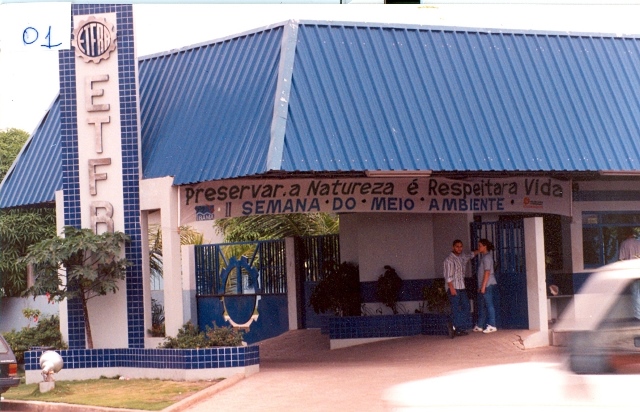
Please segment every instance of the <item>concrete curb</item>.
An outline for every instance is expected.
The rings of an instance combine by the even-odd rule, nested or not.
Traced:
[[[117,408],[109,408],[61,403],[34,401],[5,400],[0,403],[0,410],[4,412],[6,411],[19,412],[92,412],[144,412],[146,411]]]
[[[145,412],[145,411],[129,409],[100,407],[49,402],[33,401],[4,400],[0,404],[0,411],[31,412],[130,412]],[[194,394],[162,410],[161,412],[177,412],[182,411],[193,405],[213,396],[217,393],[234,385],[238,382],[245,378],[244,374],[236,374]]]
[[[161,412],[177,412],[182,411],[197,403],[209,398],[218,393],[236,384],[245,378],[244,374],[236,374],[219,382],[180,401],[162,410]]]

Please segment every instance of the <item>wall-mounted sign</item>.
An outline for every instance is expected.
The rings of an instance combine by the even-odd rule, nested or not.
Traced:
[[[79,173],[82,227],[90,227],[97,233],[124,229],[121,137],[120,110],[120,98],[117,55],[116,17],[115,13],[108,13],[96,16],[75,16],[72,42],[77,60],[76,65],[77,111]]]
[[[111,23],[105,18],[99,18],[92,16],[85,20],[80,22],[74,30],[73,37],[73,44],[77,56],[81,57],[86,62],[91,62],[98,63],[102,60],[109,58],[111,52],[115,51],[116,43],[116,36],[115,25]]]
[[[461,181],[441,178],[428,177],[424,178],[286,179],[270,180],[233,180],[209,182],[180,187],[181,225],[194,221],[243,216],[292,213],[328,212],[332,213],[361,212],[444,213],[485,213],[528,212],[557,214],[571,216],[571,182],[539,177],[487,178]]]

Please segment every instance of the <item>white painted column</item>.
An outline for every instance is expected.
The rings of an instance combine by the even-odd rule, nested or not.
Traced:
[[[298,330],[298,282],[296,281],[295,252],[295,239],[290,237],[285,239],[286,268],[287,280],[287,296],[288,310],[289,330]]]
[[[179,217],[178,188],[173,185],[173,177],[152,179],[144,179],[140,181],[141,205],[141,211],[160,210],[161,218],[162,240],[164,295],[165,331],[167,336],[175,336],[184,323],[183,304],[183,295],[181,257],[181,248],[179,232]]]
[[[142,250],[142,257],[141,255],[142,265],[143,298],[144,316],[145,344],[145,348],[152,348],[157,346],[156,342],[152,340],[148,331],[152,325],[151,302],[150,267],[149,269],[149,250],[148,227],[148,211],[141,211],[140,226]]]
[[[190,321],[197,326],[197,311],[196,288],[195,261],[195,245],[181,245],[182,255],[182,267],[183,307],[183,324]]]
[[[545,346],[549,345],[548,315],[546,289],[546,281],[543,220],[542,217],[524,219],[525,256],[526,262],[526,274],[528,309],[529,329],[538,332],[528,336],[524,340],[524,344],[526,348]]]
[[[164,293],[165,299],[164,303],[166,336],[176,336],[179,330],[183,325],[183,294],[181,266],[181,247],[179,231],[178,196],[178,191],[177,187],[169,186],[166,192],[166,199],[161,210],[163,266]]]
[[[63,190],[55,191],[56,215],[56,235],[61,235],[64,225],[64,194]],[[69,342],[68,321],[68,301],[65,299],[59,303],[59,309],[60,331],[64,342]]]

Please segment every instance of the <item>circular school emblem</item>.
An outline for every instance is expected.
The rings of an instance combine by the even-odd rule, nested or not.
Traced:
[[[115,26],[107,21],[106,18],[98,18],[91,16],[86,20],[81,22],[74,30],[72,41],[77,56],[82,58],[87,63],[92,62],[98,64],[101,60],[105,60],[109,58],[110,53],[114,51],[116,47],[116,35]]]

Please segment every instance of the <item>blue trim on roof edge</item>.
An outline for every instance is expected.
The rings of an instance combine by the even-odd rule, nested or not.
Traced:
[[[289,105],[289,100],[291,91],[292,77],[294,68],[296,47],[298,39],[298,24],[291,20],[289,24],[285,25],[282,39],[280,63],[275,96],[274,101],[274,114],[271,127],[271,139],[267,156],[266,170],[280,170],[283,158],[285,140],[285,136]]]

